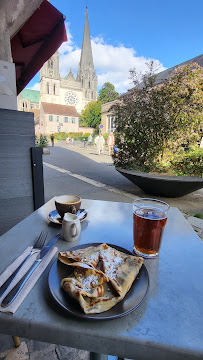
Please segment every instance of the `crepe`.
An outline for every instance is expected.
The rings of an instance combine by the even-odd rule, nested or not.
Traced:
[[[97,247],[91,246],[84,249],[80,249],[72,251],[63,252],[59,252],[58,256],[59,260],[65,264],[72,266],[80,266],[82,262],[82,264],[86,264],[94,268],[96,268],[97,265],[99,260],[99,253],[97,249]]]
[[[126,254],[115,249],[106,244],[102,244],[98,246],[92,246],[85,249],[76,250],[69,252],[58,253],[58,259],[69,266],[75,266],[74,272],[69,276],[61,281],[61,286],[67,293],[78,301],[81,307],[86,314],[99,313],[109,310],[111,308],[124,298],[138,274],[143,262],[143,258]]]

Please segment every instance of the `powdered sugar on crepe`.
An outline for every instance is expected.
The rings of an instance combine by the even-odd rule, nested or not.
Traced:
[[[98,246],[93,247],[89,247],[86,249],[87,253],[83,249],[80,262],[73,262],[68,265],[72,266],[75,265],[76,267],[73,274],[68,278],[63,279],[61,284],[65,291],[79,302],[85,313],[99,313],[108,310],[122,300],[131,287],[132,284],[138,274],[143,262],[142,258],[132,255],[124,253],[104,243]],[[96,254],[97,264],[94,268],[93,262]],[[76,258],[74,252],[72,255]],[[66,256],[69,256],[68,251]]]

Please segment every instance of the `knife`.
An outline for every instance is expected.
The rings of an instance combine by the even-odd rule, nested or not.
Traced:
[[[23,277],[14,287],[6,296],[3,300],[1,304],[2,307],[6,307],[12,303],[31,275],[40,263],[44,257],[51,249],[59,238],[60,237],[60,233],[58,233],[55,237],[48,242],[42,249],[37,256],[36,260],[35,261],[31,267],[26,273]]]

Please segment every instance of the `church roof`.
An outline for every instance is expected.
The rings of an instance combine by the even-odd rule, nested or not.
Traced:
[[[182,63],[168,69],[156,74],[156,79],[155,84],[157,85],[163,82],[167,79],[168,79],[169,75],[174,73],[175,69],[179,66],[188,65],[186,64],[192,63],[196,63],[201,66],[203,67],[203,54],[200,55],[194,58],[188,60]]]
[[[34,113],[34,120],[37,121],[35,120],[39,119],[40,115],[40,109],[37,108],[33,109],[30,111]]]
[[[161,72],[155,74],[156,77],[154,86],[155,85],[158,85],[163,83],[164,81],[168,79],[170,75],[172,75],[179,66],[183,66],[192,63],[196,63],[202,67],[203,67],[203,54],[188,60],[184,62],[174,66]],[[139,85],[140,89],[144,87],[144,82],[141,82]],[[121,95],[129,94],[134,88],[127,90],[129,91]]]
[[[65,77],[65,79],[73,81],[75,81],[75,79],[71,69],[70,70],[69,74]]]
[[[28,89],[24,88],[20,94],[24,100],[25,99],[30,100],[30,102],[32,102],[39,103],[40,93],[40,91]]]
[[[41,104],[45,113],[47,114],[62,115],[67,116],[78,117],[78,114],[75,107],[73,106],[69,106],[57,104],[51,103],[42,102]]]

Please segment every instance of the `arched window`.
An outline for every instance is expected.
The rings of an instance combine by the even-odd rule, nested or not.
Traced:
[[[84,85],[84,81],[82,77],[82,88]]]
[[[49,94],[49,83],[47,83],[47,94]]]
[[[93,99],[93,90],[91,94],[91,99]]]
[[[54,83],[53,88],[53,92],[55,96],[56,93],[56,85]]]
[[[89,80],[89,90],[91,88],[91,84]]]
[[[53,60],[48,60],[48,68],[54,69],[53,68]]]

